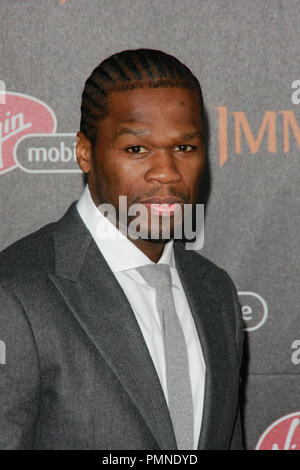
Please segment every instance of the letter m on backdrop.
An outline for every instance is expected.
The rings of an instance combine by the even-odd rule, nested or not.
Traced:
[[[257,138],[254,137],[247,119],[244,112],[231,112],[234,116],[235,120],[235,148],[236,154],[241,153],[241,131],[243,130],[245,136],[249,147],[252,154],[257,152],[261,144],[264,133],[268,128],[268,151],[272,153],[276,153],[276,111],[267,111],[264,116],[258,134]]]

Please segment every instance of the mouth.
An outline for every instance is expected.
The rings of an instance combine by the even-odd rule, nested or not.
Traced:
[[[154,213],[157,214],[165,216],[168,215],[173,215],[180,205],[178,203],[166,204],[162,204],[144,203],[144,205]]]
[[[169,198],[155,198],[140,202],[145,205],[151,212],[158,215],[167,216],[174,215],[174,213],[180,209],[183,204],[183,201],[179,199],[175,198]]]

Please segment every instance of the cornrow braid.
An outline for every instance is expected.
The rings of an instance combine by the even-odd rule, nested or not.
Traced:
[[[192,73],[187,66],[182,63],[175,57],[158,50],[148,49],[138,49],[134,50],[125,50],[118,53],[114,54],[106,59],[96,67],[86,81],[82,96],[80,130],[91,142],[94,148],[96,137],[96,129],[97,123],[108,115],[108,98],[110,92],[117,91],[132,90],[138,88],[177,87],[197,90],[199,95],[201,109],[203,112],[203,101],[201,88],[198,80]]]

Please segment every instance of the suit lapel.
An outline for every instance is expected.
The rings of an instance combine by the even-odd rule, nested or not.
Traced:
[[[142,416],[161,449],[177,449],[175,437],[167,405],[160,382],[145,342],[134,314],[126,296],[78,214],[74,202],[68,212],[59,223],[59,228],[55,234],[56,273],[51,278],[80,324],[95,345],[99,352],[114,372]]]
[[[223,324],[220,317],[221,307],[218,294],[216,291],[216,284],[210,277],[207,261],[203,257],[185,249],[181,243],[174,243],[174,251],[176,267],[185,291],[199,337],[206,365],[205,388],[202,423],[198,446],[198,450],[210,448],[215,445],[218,432],[218,419],[222,414],[222,388],[223,382],[222,377],[224,373],[224,365],[222,355],[226,347],[224,340]]]

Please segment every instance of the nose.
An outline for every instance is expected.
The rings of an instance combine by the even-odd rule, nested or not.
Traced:
[[[147,182],[151,182],[153,181],[163,183],[177,183],[181,181],[182,177],[176,165],[176,162],[173,156],[167,151],[161,150],[152,155],[150,162],[150,167],[145,174],[144,177]]]

